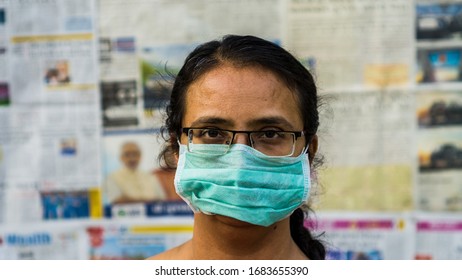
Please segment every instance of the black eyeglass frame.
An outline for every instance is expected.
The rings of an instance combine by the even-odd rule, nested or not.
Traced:
[[[252,131],[232,130],[215,128],[193,127],[182,127],[181,132],[189,136],[189,131],[192,129],[208,129],[221,131],[230,132],[232,133],[232,137],[230,142],[229,145],[231,145],[234,140],[236,134],[238,133],[242,133],[247,134],[247,138],[252,148],[254,144],[250,135],[253,133],[275,132],[292,133],[294,136],[294,145],[298,138],[302,136],[306,136],[306,141],[305,148],[308,146],[311,141],[314,134],[310,133],[306,133],[306,131],[286,131],[270,130]]]

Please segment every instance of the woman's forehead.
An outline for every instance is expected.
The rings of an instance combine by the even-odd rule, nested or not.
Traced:
[[[288,122],[294,123],[294,126],[299,126],[302,122],[297,94],[272,72],[261,67],[247,66],[249,67],[237,67],[230,65],[223,65],[209,71],[201,76],[198,80],[192,83],[186,94],[186,102],[184,120],[187,124],[204,115],[222,117],[239,122],[244,118],[248,120],[252,118],[286,118]]]

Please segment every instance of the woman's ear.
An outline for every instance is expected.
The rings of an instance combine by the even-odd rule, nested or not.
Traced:
[[[173,154],[174,154],[175,162],[176,166],[178,164],[179,156],[178,152],[174,152]]]
[[[309,158],[310,162],[310,166],[312,164],[313,160],[318,149],[318,139],[317,135],[314,135],[311,140],[308,149]]]

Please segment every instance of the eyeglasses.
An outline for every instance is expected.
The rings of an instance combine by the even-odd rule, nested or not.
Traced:
[[[182,128],[182,132],[188,136],[188,151],[194,153],[212,153],[216,155],[226,154],[234,140],[236,133],[243,133],[247,135],[250,146],[264,154],[270,156],[292,156],[294,153],[296,140],[306,133],[303,131],[279,131],[275,130],[257,131],[244,131],[226,130],[214,128],[195,128],[188,127]],[[194,145],[198,144],[223,145],[221,149],[200,149],[194,146]]]

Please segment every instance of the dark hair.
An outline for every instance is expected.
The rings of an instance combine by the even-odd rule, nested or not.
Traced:
[[[182,121],[185,110],[185,101],[186,93],[190,85],[202,75],[220,65],[227,63],[237,67],[257,66],[269,71],[281,79],[297,96],[302,114],[304,129],[307,133],[314,135],[319,127],[318,100],[317,89],[312,76],[306,68],[291,54],[276,44],[254,36],[226,35],[221,41],[215,40],[200,45],[188,55],[183,66],[177,75],[173,86],[170,101],[166,109],[167,116],[165,124],[161,130],[164,137],[167,141],[165,146],[159,157],[167,168],[176,168],[172,164],[171,156],[178,153],[179,147],[177,140],[181,135]],[[310,233],[304,226],[305,213],[300,207],[292,215],[290,219],[292,237],[302,251],[311,259],[325,259],[325,250],[323,244],[318,240],[314,239]],[[314,156],[314,152],[310,152],[309,157],[317,166],[317,160]],[[308,138],[307,145],[312,138]]]

